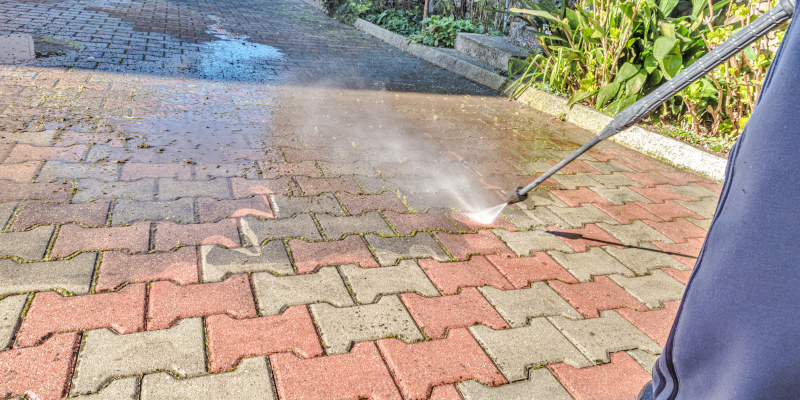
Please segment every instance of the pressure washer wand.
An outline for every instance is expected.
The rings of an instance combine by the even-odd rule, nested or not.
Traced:
[[[527,193],[572,161],[600,142],[635,124],[648,115],[669,99],[698,79],[710,72],[726,60],[745,48],[756,40],[792,17],[796,0],[781,0],[777,5],[681,72],[673,78],[627,108],[618,114],[598,135],[525,187],[519,187],[507,198],[507,203],[511,204],[523,201],[527,198]]]

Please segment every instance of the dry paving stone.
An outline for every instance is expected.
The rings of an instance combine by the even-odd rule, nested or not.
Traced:
[[[339,308],[326,304],[312,304],[310,308],[321,337],[323,344],[328,354],[340,354],[348,352],[352,344],[357,342],[390,337],[397,337],[407,342],[423,340],[423,336],[399,298],[395,296],[383,296],[375,304],[361,305],[351,307]]]
[[[696,183],[691,183],[687,185],[666,185],[664,186],[673,190],[679,194],[687,198],[694,199],[699,199],[708,197],[717,199],[721,196],[719,194],[703,186]]]
[[[489,387],[473,380],[458,383],[457,387],[464,400],[572,400],[573,398],[550,372],[547,368],[529,369],[527,380],[515,382],[509,384],[493,387]]]
[[[396,266],[376,268],[364,268],[351,264],[340,266],[341,273],[354,295],[357,302],[361,304],[374,303],[378,296],[413,292],[430,297],[440,294],[416,262],[412,260],[403,260]]]
[[[594,174],[586,173],[578,173],[573,175],[559,174],[554,175],[552,178],[553,179],[565,187],[569,189],[576,189],[579,187],[590,187],[599,186],[599,183],[593,178]]]
[[[97,393],[72,397],[68,398],[71,400],[137,400],[138,377],[127,377],[112,380],[109,384],[100,389]]]
[[[650,275],[630,278],[617,275],[610,275],[611,279],[640,301],[650,308],[657,308],[662,307],[662,302],[669,301],[678,300],[682,297],[685,287],[684,285],[660,270],[653,270]]]
[[[217,199],[228,199],[232,198],[231,186],[227,178],[219,178],[208,180],[179,180],[168,178],[162,178],[158,180],[158,194],[159,200],[174,200],[183,197],[211,197]]]
[[[8,222],[13,215],[18,203],[14,202],[8,202],[4,203],[0,203],[0,229],[4,228]],[[28,228],[37,224],[33,224],[24,228]],[[45,204],[44,202],[40,204]]]
[[[595,175],[593,176],[594,180],[604,187],[609,188],[616,188],[626,186],[641,187],[645,186],[630,178],[622,173],[616,172],[611,174]]]
[[[49,243],[56,226],[41,226],[28,231],[4,233],[0,233],[0,257],[16,257],[25,261],[34,261],[43,259]]]
[[[13,295],[3,298],[0,302],[0,352],[9,349],[16,329],[28,300],[28,295]]]
[[[685,219],[702,229],[707,233],[710,228],[711,224],[713,220],[711,219],[703,219],[699,220],[694,218],[687,218]]]
[[[644,370],[649,372],[652,371],[655,364],[660,354],[653,354],[646,351],[641,350],[633,350],[627,351],[628,355],[636,361]]]
[[[530,230],[536,227],[555,226],[566,226],[567,224],[563,220],[550,210],[544,207],[537,207],[531,210],[526,209],[508,208],[503,211],[503,215],[509,219],[519,230]]]
[[[649,203],[649,200],[627,187],[610,188],[600,187],[594,187],[590,189],[597,193],[605,199],[616,205],[622,205],[628,202],[638,201],[642,202]]]
[[[287,238],[302,238],[310,240],[323,240],[320,234],[316,224],[313,219],[309,214],[300,214],[291,218],[262,220],[251,217],[245,217],[240,220],[243,232],[251,231],[258,243],[259,244],[267,240]]]
[[[589,204],[584,204],[579,207],[558,207],[554,206],[548,207],[549,210],[566,223],[566,225],[556,225],[569,228],[581,228],[585,225],[591,223],[597,223],[602,222],[612,224],[616,224],[617,222],[607,214],[603,212],[593,205]]]
[[[598,170],[604,174],[610,174],[616,172],[632,172],[632,170],[623,164],[618,162],[615,160],[610,160],[606,162],[585,160],[586,164]]]
[[[302,213],[322,213],[341,216],[345,215],[344,211],[335,197],[333,193],[324,193],[317,196],[299,197],[292,197],[281,194],[274,194],[269,196],[276,218],[286,218]]]
[[[265,356],[243,359],[235,370],[229,372],[206,375],[187,379],[179,379],[165,372],[146,375],[142,378],[141,395],[141,400],[171,400],[190,399],[219,400],[236,399],[240,400],[261,399],[276,399],[271,383],[272,378]]]
[[[156,191],[156,184],[154,179],[142,179],[134,181],[122,182],[104,182],[93,179],[82,179],[78,181],[77,190],[73,198],[73,202],[90,202],[98,199],[127,198],[138,201],[150,201],[154,200]]]
[[[549,252],[548,254],[580,281],[587,282],[591,280],[593,276],[604,275],[615,273],[627,276],[634,276],[633,272],[629,270],[621,263],[600,248],[589,248],[586,252],[580,253],[575,253]]]
[[[349,234],[373,233],[385,236],[394,236],[395,234],[391,228],[376,210],[356,216],[333,216],[325,214],[317,214],[315,215],[321,226],[323,232],[328,240],[338,240]]]
[[[273,315],[278,314],[287,306],[326,302],[338,307],[344,307],[354,305],[353,301],[341,277],[334,267],[323,267],[317,273],[292,276],[277,277],[269,273],[256,273],[252,275],[253,285],[255,289],[256,299],[260,312],[264,315]]]
[[[529,318],[544,316],[562,316],[575,319],[583,318],[581,314],[544,282],[533,282],[529,288],[514,290],[501,290],[488,286],[479,288],[479,290],[512,327],[519,327],[527,325]]]
[[[684,201],[678,200],[675,202],[698,214],[703,217],[708,218],[712,218],[716,210],[718,202],[718,197],[707,197],[699,200],[691,201]]]
[[[108,329],[93,330],[85,333],[83,337],[83,345],[79,353],[72,383],[71,395],[94,393],[111,378],[143,374],[160,371],[167,371],[182,377],[190,377],[199,375],[205,372],[203,321],[199,318],[183,319],[170,329],[119,335]]]
[[[230,249],[215,245],[200,246],[202,277],[203,282],[222,281],[226,275],[249,272],[268,272],[278,275],[293,275],[294,271],[283,241],[272,241],[263,246],[256,246]]]
[[[447,261],[451,259],[433,238],[430,233],[424,232],[418,232],[413,236],[384,238],[373,234],[367,234],[365,237],[368,243],[373,249],[376,257],[379,263],[384,266],[397,264],[400,259],[415,258],[432,258],[438,261]]]
[[[525,231],[511,232],[499,229],[492,230],[520,257],[528,256],[538,251],[552,250],[556,250],[564,252],[573,252],[568,246],[556,236],[546,231]]]
[[[644,242],[660,241],[666,243],[675,243],[665,236],[651,227],[645,224],[641,221],[633,221],[631,224],[625,225],[598,223],[598,226],[616,238],[625,245],[632,246],[636,246]]]
[[[122,225],[131,223],[135,221],[173,221],[181,223],[190,223],[194,222],[194,210],[193,199],[189,198],[183,198],[173,201],[148,201],[144,202],[127,199],[120,199],[115,203],[112,214],[112,225]]]
[[[30,263],[19,263],[14,260],[0,260],[0,296],[7,294],[62,289],[75,294],[85,294],[89,291],[97,257],[96,253],[84,253],[67,260]]]
[[[512,381],[525,380],[528,368],[559,362],[564,362],[577,367],[584,367],[592,365],[570,341],[554,326],[545,318],[536,318],[531,320],[529,325],[523,327],[499,330],[494,330],[486,326],[478,325],[469,328],[476,339],[508,380]]]
[[[113,164],[95,164],[67,163],[59,161],[46,161],[37,178],[37,182],[50,182],[55,181],[61,178],[78,179],[98,179],[102,181],[112,181],[117,180],[119,174],[118,167]]]
[[[590,360],[596,363],[609,362],[609,354],[613,352],[640,349],[655,354],[662,352],[660,346],[615,311],[600,311],[600,317],[580,320],[572,320],[561,317],[549,317],[550,321]]]
[[[687,267],[665,252],[650,244],[643,244],[642,246],[629,248],[620,248],[609,246],[601,247],[607,252],[620,261],[628,268],[638,275],[643,275],[647,274],[652,270],[668,267],[671,267],[680,270],[686,270]]]

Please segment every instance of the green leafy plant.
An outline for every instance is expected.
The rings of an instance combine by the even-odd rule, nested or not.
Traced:
[[[453,47],[457,34],[463,32],[478,33],[482,33],[482,28],[472,24],[469,20],[459,19],[455,19],[452,15],[448,17],[443,17],[435,15],[421,21],[422,28],[420,32],[411,36],[411,40],[416,43],[422,43],[429,46]]]
[[[742,52],[729,59],[708,75],[682,91],[680,96],[686,108],[683,121],[695,135],[718,137],[736,136],[741,132],[754,109],[759,92],[767,71],[773,60],[773,50],[781,40],[785,31],[778,31],[773,38],[763,37],[752,44]],[[742,5],[732,5],[725,14],[724,24],[718,28],[709,24],[709,31],[703,35],[704,44],[710,50],[718,46],[763,13],[758,8],[758,4],[753,2]]]
[[[349,24],[353,24],[356,19],[365,17],[382,11],[382,7],[376,3],[368,0],[346,0],[337,7],[335,11],[335,17],[343,22]]]
[[[525,71],[512,88],[515,95],[532,83],[544,77],[541,71],[559,68],[559,82],[550,82],[557,90],[570,95],[570,104],[587,101],[594,104],[596,108],[615,114],[640,98],[664,81],[672,78],[686,66],[695,61],[707,51],[701,35],[707,29],[702,20],[708,9],[707,0],[694,0],[695,7],[690,15],[676,18],[668,17],[679,2],[674,0],[580,0],[575,3],[575,8],[559,7],[548,0],[542,2],[523,0],[532,8],[511,10],[514,15],[527,19],[538,31],[542,52],[531,56]],[[714,7],[719,9],[724,3],[717,3]],[[558,59],[569,60],[566,64]]]
[[[409,36],[419,32],[421,27],[422,11],[418,8],[410,10],[387,9],[378,14],[371,14],[363,17],[368,21],[394,32],[405,36]]]

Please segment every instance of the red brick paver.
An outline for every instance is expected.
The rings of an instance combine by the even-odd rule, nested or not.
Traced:
[[[444,338],[449,329],[467,327],[477,324],[483,324],[497,330],[510,327],[502,317],[476,288],[463,288],[460,293],[455,295],[425,298],[415,293],[407,293],[399,296],[417,324],[427,336],[435,339]]]
[[[690,239],[704,239],[707,233],[701,228],[684,219],[677,219],[671,222],[666,222],[644,221],[645,223],[658,231],[668,238],[676,243],[686,243]]]
[[[178,286],[171,282],[160,281],[152,283],[150,287],[148,306],[148,317],[147,330],[167,329],[180,319],[201,316],[208,316],[216,314],[227,314],[236,318],[251,318],[256,316],[255,304],[247,275],[234,275],[222,282]]]
[[[358,215],[371,210],[392,210],[398,212],[408,212],[408,208],[403,203],[394,193],[389,192],[385,192],[375,195],[364,195],[352,194],[344,192],[339,192],[337,196],[352,215]]]
[[[292,306],[279,315],[248,319],[234,319],[227,315],[213,315],[206,318],[206,329],[208,337],[208,346],[210,371],[216,373],[232,368],[244,357],[268,355],[284,352],[292,352],[304,358],[316,357],[322,355],[323,351],[309,312],[306,306]]]
[[[664,302],[664,308],[661,310],[641,311],[637,311],[629,309],[621,309],[617,311],[621,315],[648,336],[658,343],[663,348],[666,344],[667,339],[681,301]]]
[[[428,259],[419,260],[420,265],[437,288],[444,294],[456,294],[458,289],[468,287],[492,286],[501,289],[512,289],[513,285],[483,256],[473,256],[470,261],[456,262],[440,262]]]
[[[684,243],[673,244],[660,242],[653,242],[654,245],[663,251],[667,253],[688,267],[693,268],[696,262],[704,242],[704,240],[698,239],[689,239]]]
[[[39,346],[9,350],[0,353],[0,396],[6,397],[27,395],[31,397],[47,400],[61,399],[65,397],[74,362],[74,354],[79,346],[80,336],[76,333],[65,333],[55,335]]]
[[[479,255],[500,254],[508,256],[513,256],[514,254],[495,234],[488,230],[481,230],[473,234],[451,234],[443,232],[434,232],[433,234],[453,257],[455,260],[463,260],[467,259],[469,255],[475,254]]]
[[[584,203],[603,204],[611,205],[612,203],[595,192],[586,187],[582,187],[572,190],[556,190],[549,192],[571,207],[577,207]]]
[[[599,311],[628,307],[639,310],[647,310],[648,308],[606,276],[596,276],[594,282],[589,282],[572,284],[556,281],[549,282],[550,286],[587,318],[594,318],[599,316]]]
[[[352,235],[338,241],[309,243],[300,239],[294,239],[289,242],[290,247],[299,273],[311,273],[317,271],[320,267],[353,263],[357,263],[363,268],[378,267],[379,265],[370,252],[362,238],[356,235]]]
[[[670,221],[676,218],[687,218],[704,219],[703,217],[676,203],[672,201],[665,201],[664,203],[656,204],[650,204],[638,202],[636,204],[652,213],[656,215],[661,219],[666,221]]]
[[[383,339],[378,341],[378,346],[395,378],[405,399],[414,400],[423,400],[428,398],[434,386],[474,379],[492,385],[499,385],[507,382],[466,328],[452,329],[446,339],[412,344],[406,344],[397,339]]]
[[[563,363],[547,366],[576,400],[610,400],[633,399],[646,382],[651,379],[651,375],[647,372],[625,352],[618,352],[610,355],[611,362],[602,365],[579,369]]]
[[[185,225],[172,222],[159,222],[156,227],[155,244],[156,251],[169,251],[174,249],[179,246],[217,244],[229,248],[241,247],[241,243],[236,222],[234,219],[225,219],[218,222],[212,223],[188,224]]]
[[[198,269],[197,250],[193,247],[184,247],[174,252],[168,253],[157,253],[130,255],[120,251],[108,251],[103,253],[98,276],[96,290],[101,291],[112,290],[124,283],[148,282],[158,280],[171,280],[183,285],[198,282]]]
[[[218,200],[211,198],[197,198],[197,205],[198,214],[201,222],[215,222],[223,218],[229,217],[234,218],[243,217],[249,215],[266,219],[274,217],[268,198],[261,195],[250,198],[231,200]]]
[[[635,202],[631,202],[623,205],[615,205],[595,204],[596,207],[610,216],[614,219],[623,224],[629,224],[635,220],[648,220],[661,221],[661,218],[641,206]]]
[[[29,347],[35,345],[50,333],[105,328],[110,328],[121,334],[137,332],[144,329],[145,295],[145,284],[137,284],[123,287],[119,292],[66,297],[54,292],[42,292],[36,294],[17,334],[16,347]]]
[[[51,204],[39,201],[31,201],[22,203],[19,208],[11,226],[11,230],[24,230],[39,225],[47,225],[72,222],[79,223],[88,227],[98,227],[105,226],[109,210],[110,201],[106,200],[101,200],[90,203],[72,204]]]
[[[318,400],[367,398],[377,400],[400,400],[401,396],[376,346],[373,342],[356,343],[348,354],[320,357],[304,360],[291,353],[281,353],[270,356],[279,397],[286,399]]]
[[[382,212],[386,218],[399,234],[404,235],[409,235],[417,231],[439,230],[450,232],[457,232],[458,230],[453,222],[446,215],[443,211],[432,209],[425,213],[418,214],[410,213],[402,214],[391,211]]]
[[[429,400],[463,400],[463,398],[454,384],[450,384],[448,385],[438,386],[433,389]]]
[[[516,288],[523,288],[529,286],[529,283],[547,280],[558,280],[566,282],[577,283],[577,279],[553,259],[546,252],[536,252],[534,256],[513,258],[509,257],[491,255],[486,257],[513,285]]]
[[[121,227],[86,228],[73,224],[63,225],[58,232],[51,253],[51,257],[60,258],[68,256],[80,251],[89,251],[122,249],[135,253],[147,252],[148,248],[150,235],[150,224],[146,222],[138,222],[129,226]]]
[[[11,181],[20,183],[31,182],[42,163],[41,161],[27,161],[22,163],[8,164],[0,164],[0,179],[10,180]]]

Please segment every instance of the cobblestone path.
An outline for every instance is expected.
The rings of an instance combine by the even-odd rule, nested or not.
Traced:
[[[719,185],[613,144],[604,144],[569,166],[529,198],[484,225],[470,220],[464,212],[498,204],[509,190],[530,181],[588,138],[588,134],[402,53],[331,19],[298,0],[5,0],[0,3],[0,33],[32,34],[38,57],[0,67],[0,397],[111,399],[630,399],[648,378],[650,367],[661,350],[715,207]]]

